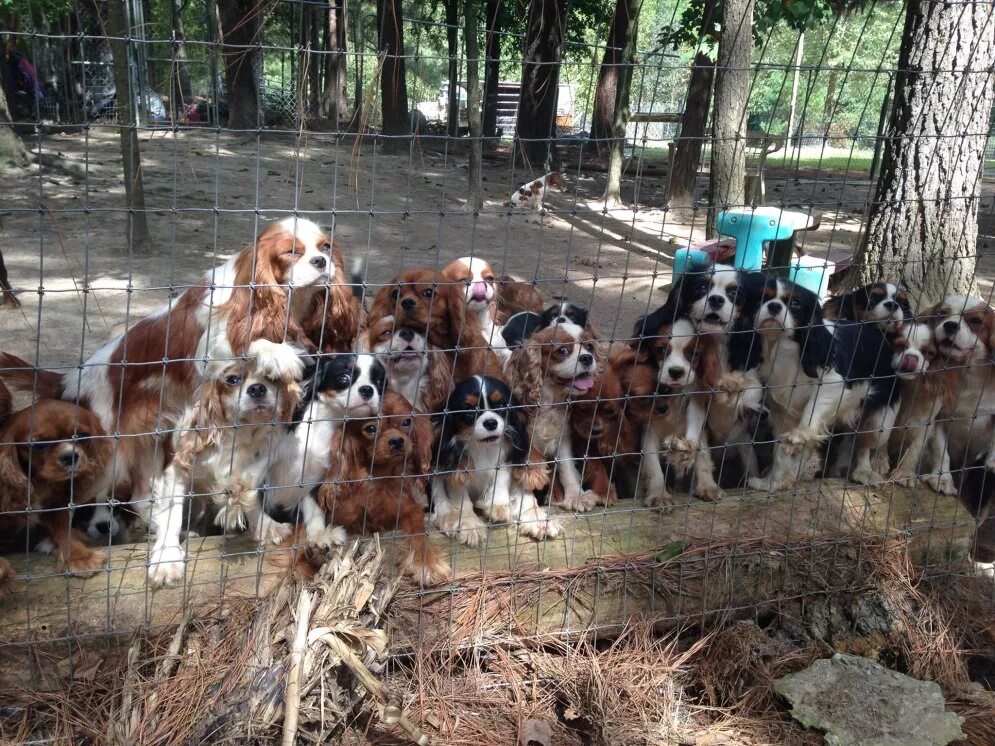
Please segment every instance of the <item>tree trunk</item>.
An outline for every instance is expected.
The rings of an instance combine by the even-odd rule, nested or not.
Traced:
[[[838,85],[839,71],[835,68],[829,71],[826,94],[823,107],[823,132],[826,137],[832,136],[831,129],[834,117],[837,85]]]
[[[139,141],[136,123],[135,100],[131,78],[131,61],[128,47],[131,30],[127,25],[124,4],[125,0],[110,0],[107,5],[109,42],[111,47],[121,151],[122,155],[124,184],[128,209],[130,248],[137,250],[144,246],[149,236],[146,216]]]
[[[711,167],[711,204],[708,228],[714,230],[714,213],[745,204],[745,138],[747,126],[747,106],[751,79],[750,60],[754,0],[724,0],[717,66],[716,70]]]
[[[448,66],[447,131],[448,136],[452,138],[458,137],[459,119],[459,99],[458,66],[459,51],[458,42],[458,0],[445,0],[445,18],[447,38]]]
[[[30,161],[30,154],[14,128],[11,114],[8,105],[5,90],[0,84],[0,164],[21,167],[27,166]]]
[[[217,0],[220,19],[221,48],[226,75],[229,116],[228,125],[229,129],[248,130],[259,128],[260,122],[259,89],[255,66],[257,51],[254,45],[259,42],[259,20],[260,8],[257,0]]]
[[[629,98],[638,32],[638,15],[643,0],[619,0],[612,26],[624,26],[625,32],[618,40],[622,42],[612,69],[613,86],[616,90],[615,99],[612,103],[613,119],[609,152],[610,156],[605,201],[610,207],[621,203],[620,185],[623,160],[623,150],[629,117]]]
[[[625,0],[616,0],[614,12],[609,30],[596,88],[591,127],[591,135],[600,153],[613,135],[615,120],[615,108],[620,67],[623,63],[623,53],[630,25],[636,21],[632,14],[631,4]]]
[[[363,41],[362,6],[361,2],[356,2],[353,7],[355,8],[355,16],[353,20],[354,47],[357,51],[358,58],[354,67],[355,71],[354,90],[354,103],[352,119],[358,130],[363,119],[364,103],[364,87],[363,80],[364,66]]]
[[[327,47],[323,50],[319,44],[320,36],[319,31],[324,24],[321,23],[321,7],[316,4],[302,6],[308,22],[308,36],[310,51],[308,58],[308,110],[304,119],[318,115],[320,107],[321,87],[321,62],[326,56],[318,52],[327,51]]]
[[[705,141],[708,116],[712,98],[712,86],[716,64],[704,53],[700,51],[694,58],[680,130],[671,167],[669,207],[674,208],[690,208],[695,206],[696,188],[700,169],[703,146]]]
[[[527,168],[536,171],[548,165],[555,167],[557,159],[554,137],[559,71],[567,17],[567,0],[532,0],[529,9],[526,34],[526,43],[516,127],[516,139]]]
[[[464,11],[465,15],[465,38],[467,62],[466,74],[467,84],[468,119],[470,143],[468,167],[469,188],[468,205],[475,211],[481,209],[483,205],[482,176],[482,139],[481,106],[479,84],[479,44],[477,32],[476,0],[467,0]]]
[[[931,0],[909,0],[901,45],[893,104],[875,197],[870,207],[867,229],[847,281],[856,286],[883,279],[903,281],[923,304],[935,303],[948,294],[972,292],[977,255],[977,220],[984,152],[993,102],[992,68],[995,63],[995,7],[988,3],[942,3]]]
[[[392,137],[383,143],[386,149],[397,149],[404,145],[400,138],[410,135],[404,52],[402,16],[402,0],[377,0],[379,52],[383,60],[380,80],[382,101],[382,133]]]
[[[347,63],[346,52],[346,15],[345,0],[329,0],[329,7],[327,13],[327,53],[325,57],[324,86],[322,105],[323,115],[333,121],[336,131],[339,127],[339,120],[344,117],[348,107],[346,96]]]
[[[485,49],[486,62],[485,67],[485,86],[482,130],[484,138],[494,139],[498,137],[497,129],[498,101],[501,55],[500,34],[502,26],[501,21],[500,0],[487,0],[485,12],[487,27]]]
[[[171,106],[174,120],[179,120],[184,113],[184,107],[191,99],[191,90],[185,43],[185,35],[182,18],[182,13],[187,4],[185,0],[172,0],[170,4],[171,8],[171,24],[173,36],[173,48],[171,64],[172,68],[171,81]]]

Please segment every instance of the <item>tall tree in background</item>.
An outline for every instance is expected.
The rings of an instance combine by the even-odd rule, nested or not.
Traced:
[[[402,0],[377,0],[377,13],[379,52],[382,58],[381,83],[383,134],[391,136],[405,136],[409,134],[408,102],[406,80],[406,70],[404,57]],[[400,146],[396,140],[388,140],[386,146],[390,148]]]
[[[486,34],[485,51],[486,56],[482,132],[485,138],[497,138],[498,95],[499,91],[501,56],[501,31],[503,27],[503,11],[501,7],[501,0],[487,0],[485,11]]]
[[[259,89],[256,70],[257,52],[255,46],[259,41],[261,6],[260,0],[217,0],[220,24],[221,46],[226,77],[229,116],[228,127],[232,129],[256,129],[260,122],[260,110]]]
[[[324,85],[321,104],[321,114],[334,122],[337,130],[340,121],[346,114],[348,107],[347,96],[347,34],[348,30],[346,0],[330,0],[327,12],[326,39],[324,62]]]
[[[714,211],[745,204],[745,151],[747,124],[747,107],[751,79],[750,60],[754,4],[753,0],[724,0],[715,83],[715,108],[713,116],[713,134],[711,156],[711,204]],[[709,219],[709,229],[713,221]]]
[[[567,0],[531,0],[528,15],[521,87],[516,128],[516,139],[527,166],[534,171],[542,169],[547,160],[556,164],[555,121],[560,65],[567,18]]]
[[[126,19],[125,0],[109,0],[107,5],[108,13],[107,31],[110,37],[114,83],[116,92],[118,126],[128,213],[130,246],[136,249],[143,247],[149,238],[145,205],[140,152],[131,69],[132,65],[128,45],[132,34]]]
[[[688,208],[694,206],[698,174],[701,168],[701,160],[712,96],[715,64],[706,53],[698,51],[694,58],[686,98],[669,178],[669,206],[673,208]]]
[[[465,16],[465,40],[467,64],[466,78],[467,82],[468,119],[470,143],[468,166],[468,205],[474,210],[479,210],[483,205],[482,178],[482,132],[479,69],[479,44],[477,26],[477,15],[476,0],[467,0],[464,10]]]
[[[458,0],[445,0],[445,19],[447,39],[448,64],[447,129],[448,136],[455,139],[458,135],[459,119],[459,97],[458,64],[459,60],[458,29]]]
[[[623,148],[630,114],[629,105],[630,90],[636,51],[638,32],[638,15],[642,0],[618,0],[613,26],[624,25],[625,29],[624,37],[620,39],[622,46],[618,51],[611,75],[615,92],[615,97],[611,107],[613,115],[611,137],[609,150],[610,154],[607,184],[604,198],[608,205],[615,205],[621,202],[620,188],[623,159]]]
[[[606,47],[600,69],[594,100],[591,135],[600,151],[612,136],[615,128],[615,113],[620,81],[631,61],[625,59],[625,51],[635,34],[641,2],[630,2],[630,0],[616,0],[614,12],[608,34]],[[626,77],[627,82],[631,82],[631,69]]]
[[[28,165],[30,158],[28,151],[21,139],[15,130],[12,117],[9,108],[4,87],[0,84],[0,165],[10,165],[20,167]]]
[[[993,102],[992,70],[995,65],[995,5],[979,2],[951,3],[934,0],[909,0],[907,7],[894,91],[894,98],[875,197],[870,207],[867,230],[857,254],[849,281],[856,286],[885,277],[900,277],[924,303],[936,302],[947,294],[971,292],[976,263],[981,176]]]
[[[185,35],[182,17],[183,12],[186,7],[188,0],[170,0],[170,16],[173,41],[171,59],[171,97],[172,111],[174,118],[179,119],[183,113],[183,106],[191,101],[191,89],[185,41]]]

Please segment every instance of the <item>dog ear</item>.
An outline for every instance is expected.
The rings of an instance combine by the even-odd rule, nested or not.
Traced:
[[[833,335],[823,322],[821,311],[816,305],[816,310],[813,314],[809,326],[798,330],[795,336],[795,340],[801,348],[801,364],[804,374],[811,378],[819,378],[819,370],[830,366],[834,363],[835,346]]]
[[[528,427],[526,413],[520,402],[512,395],[509,400],[506,418],[508,430],[508,438],[512,450],[509,458],[513,464],[524,464],[527,458],[528,450]]]
[[[856,312],[855,293],[848,292],[841,295],[833,296],[826,300],[822,307],[823,317],[829,319],[856,320]]]
[[[441,473],[454,472],[459,470],[464,459],[465,453],[465,447],[463,442],[454,434],[450,435],[444,432],[442,438],[440,439],[436,462],[436,470]]]
[[[21,465],[13,441],[0,446],[0,512],[5,512],[20,507],[21,501],[26,500],[30,488],[27,475]],[[4,440],[13,439],[12,434],[5,433],[1,436]],[[16,497],[18,504],[13,503]]]
[[[412,413],[413,422],[410,436],[413,442],[414,467],[418,476],[425,476],[430,473],[432,465],[434,431],[428,416],[417,412]]]
[[[219,445],[225,430],[233,424],[228,423],[220,392],[214,380],[206,380],[198,387],[194,395],[194,404],[189,421],[178,439],[174,459],[182,469],[190,469],[196,455],[211,447]]]
[[[438,350],[430,350],[428,354],[429,358],[427,362],[428,370],[428,379],[426,387],[422,394],[422,408],[429,412],[434,412],[446,402],[453,387],[453,376],[455,363],[454,356],[450,353]]]
[[[529,340],[525,340],[521,346],[513,350],[506,367],[513,395],[523,404],[531,406],[540,403],[542,387],[542,360],[538,345],[533,344]]]
[[[709,335],[698,335],[695,344],[699,345],[698,374],[700,378],[700,389],[708,391],[714,390],[717,385],[722,374],[721,365],[716,340]]]

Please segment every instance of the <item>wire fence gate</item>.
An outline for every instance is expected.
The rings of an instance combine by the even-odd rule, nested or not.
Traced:
[[[835,651],[866,655],[904,673],[938,682],[969,743],[991,743],[995,526],[989,517],[995,437],[995,318],[990,250],[995,232],[995,6],[989,1],[886,3],[599,2],[461,3],[103,0],[71,3],[25,0],[2,7],[5,46],[0,146],[7,187],[0,198],[0,427],[0,738],[12,742],[323,742],[350,734],[376,742],[696,743],[718,732],[752,744],[822,742],[793,722],[771,682]]]

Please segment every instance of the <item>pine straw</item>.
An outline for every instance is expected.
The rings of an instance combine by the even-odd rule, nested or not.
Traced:
[[[335,552],[309,582],[285,582],[264,599],[228,598],[218,604],[188,612],[174,630],[136,637],[125,655],[104,661],[92,676],[77,676],[62,692],[11,691],[0,694],[5,702],[16,702],[16,718],[7,718],[1,736],[23,741],[29,736],[65,741],[156,744],[267,741],[278,738],[287,710],[297,716],[296,743],[323,743],[341,733],[354,718],[388,704],[382,691],[375,704],[357,680],[371,667],[381,667],[388,640],[382,628],[384,612],[399,584],[383,572],[384,556],[378,542],[362,542]],[[297,696],[287,696],[288,677],[300,682]],[[294,657],[295,641],[299,639],[301,655]],[[306,640],[298,636],[298,627],[306,632]]]

